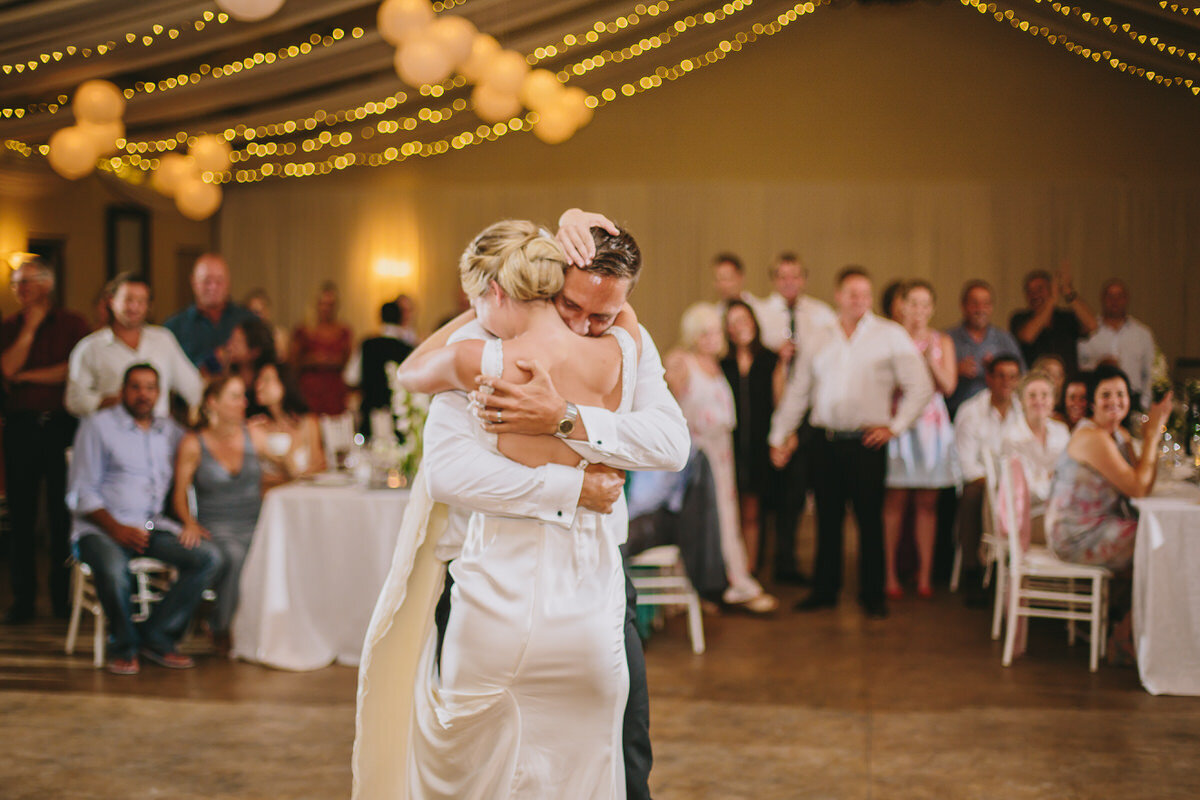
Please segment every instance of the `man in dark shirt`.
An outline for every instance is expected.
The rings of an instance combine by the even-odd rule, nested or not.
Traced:
[[[381,307],[380,316],[382,327],[382,334],[362,340],[359,356],[361,375],[361,420],[360,431],[365,435],[371,435],[370,419],[372,410],[391,408],[392,391],[386,366],[389,362],[402,363],[412,351],[414,347],[401,339],[403,312],[398,301],[390,301]]]
[[[1078,373],[1078,358],[1077,349],[1079,340],[1090,335],[1097,327],[1095,316],[1073,288],[1069,272],[1062,270],[1056,278],[1044,270],[1036,270],[1025,276],[1024,289],[1028,308],[1014,313],[1010,322],[1010,329],[1020,345],[1025,363],[1032,365],[1041,355],[1052,354],[1061,358],[1067,376]],[[1060,300],[1065,304],[1065,308],[1057,307]]]
[[[66,478],[65,452],[74,437],[76,421],[63,407],[69,355],[76,343],[90,332],[90,326],[81,315],[55,307],[51,299],[55,283],[54,273],[39,259],[24,262],[13,274],[10,283],[22,310],[0,324],[0,365],[8,392],[4,404],[4,455],[11,529],[9,558],[14,601],[5,618],[7,624],[22,624],[34,618],[37,589],[35,558],[35,527],[40,486],[44,480],[50,536],[51,562],[49,584],[54,615],[65,618],[69,610],[69,517],[65,504]]]
[[[250,311],[232,302],[230,298],[230,277],[227,261],[217,254],[205,254],[198,259],[194,267],[191,280],[195,303],[166,320],[164,326],[172,332],[191,361],[201,370],[211,374],[221,371],[221,364],[216,353],[217,349],[225,345],[237,324],[253,316]]]

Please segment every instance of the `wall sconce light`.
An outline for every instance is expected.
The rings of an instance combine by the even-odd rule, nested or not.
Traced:
[[[413,274],[413,270],[411,262],[401,259],[386,257],[381,257],[376,259],[374,266],[374,270],[376,274],[382,277],[402,279],[410,278]]]
[[[4,261],[8,266],[10,270],[16,270],[29,259],[37,258],[37,254],[29,252],[19,251],[15,251],[5,256]]]

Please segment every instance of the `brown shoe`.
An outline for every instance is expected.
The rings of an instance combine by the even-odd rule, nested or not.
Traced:
[[[189,669],[195,666],[194,660],[188,656],[175,651],[163,653],[159,653],[148,648],[141,649],[141,655],[150,661],[161,666],[172,669]]]
[[[140,667],[137,655],[127,659],[114,658],[109,660],[106,665],[106,669],[110,674],[125,676],[137,675],[140,671]]]

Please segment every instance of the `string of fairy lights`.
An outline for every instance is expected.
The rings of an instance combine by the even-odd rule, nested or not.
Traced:
[[[427,104],[404,116],[379,120],[356,131],[331,129],[394,111],[422,98],[437,99],[468,84],[461,75],[410,92],[402,91],[337,110],[318,109],[309,116],[251,126],[240,124],[216,133],[227,141],[244,143],[232,153],[233,167],[227,172],[206,177],[212,183],[252,183],[268,178],[322,175],[354,166],[381,166],[415,158],[427,158],[497,140],[511,133],[532,131],[539,117],[533,110],[500,122],[468,126],[441,138],[413,139],[372,151],[347,151],[357,143],[411,133],[423,125],[440,125],[471,108],[463,96],[439,106]],[[627,82],[594,90],[585,100],[591,110],[654,89],[716,63],[760,39],[777,34],[792,23],[830,4],[832,0],[798,3],[767,22],[755,22],[697,56],[688,57]],[[363,28],[336,29],[324,34],[313,33],[300,42],[219,65],[201,64],[194,71],[151,81],[142,81],[124,89],[125,98],[166,92],[208,80],[217,80],[265,65],[298,58],[367,35]],[[1092,61],[1160,85],[1181,85],[1200,96],[1200,82],[1128,62],[1108,50],[1076,41],[1073,36],[1021,17],[1019,11],[993,0],[959,0],[963,6]],[[693,29],[724,22],[753,7],[754,0],[730,0],[703,12],[688,14],[661,30],[619,50],[606,49],[562,66],[556,73],[561,82],[592,75],[612,65],[630,62],[668,46]],[[525,57],[531,67],[632,30],[666,14],[675,0],[660,0],[651,4],[639,3],[628,13],[606,19],[533,48]],[[140,181],[159,164],[156,155],[190,146],[202,132],[179,131],[173,138],[117,141],[122,154],[99,161],[100,168],[129,180]],[[1065,18],[1072,18],[1170,56],[1195,62],[1200,55],[1186,46],[1140,31],[1129,23],[1057,0],[1032,0]],[[120,43],[110,41],[83,48],[72,45],[43,54],[25,63],[0,65],[4,74],[19,73],[74,56],[89,58],[111,54]],[[186,25],[171,27],[154,24],[149,33],[125,35],[125,45],[148,47],[177,39]],[[67,106],[67,95],[59,95],[54,102],[0,109],[0,117],[21,117],[26,113],[55,114]],[[5,139],[4,149],[27,158],[48,152],[48,146]],[[228,22],[228,14],[209,11],[191,22],[196,31]],[[1160,9],[1200,16],[1200,9],[1159,1]],[[313,154],[334,151],[321,160],[277,160],[299,154]],[[469,0],[446,0],[432,4],[437,12],[463,5]],[[293,135],[308,131],[316,133],[297,140]]]

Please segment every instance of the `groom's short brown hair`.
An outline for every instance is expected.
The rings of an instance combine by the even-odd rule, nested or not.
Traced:
[[[632,236],[623,228],[615,235],[599,227],[593,227],[591,231],[596,245],[596,253],[591,263],[583,269],[590,272],[630,280],[629,291],[633,289],[640,275],[641,261],[640,249]]]

